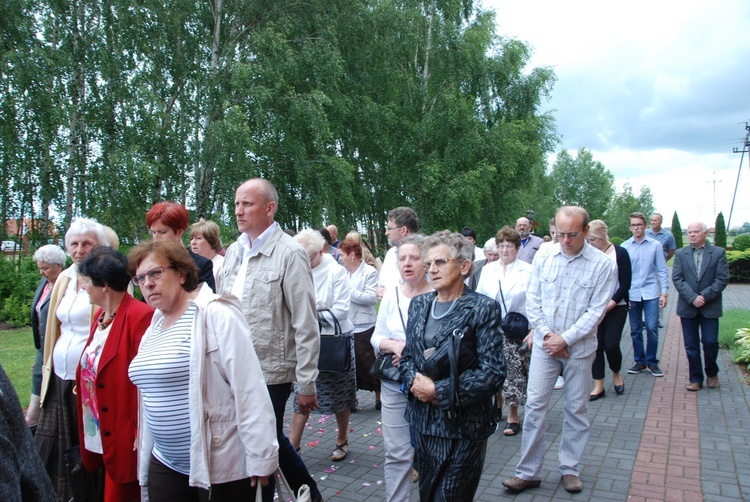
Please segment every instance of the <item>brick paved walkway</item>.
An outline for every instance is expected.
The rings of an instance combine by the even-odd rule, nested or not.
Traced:
[[[662,378],[654,378],[647,371],[635,376],[624,374],[626,391],[622,396],[615,395],[609,371],[605,378],[606,398],[592,403],[589,408],[592,429],[580,471],[585,491],[575,496],[564,491],[557,468],[557,459],[562,423],[562,391],[554,392],[548,423],[548,448],[541,487],[513,496],[502,489],[501,480],[513,475],[520,453],[521,436],[506,437],[497,432],[489,439],[487,457],[476,500],[481,501],[512,499],[521,501],[562,500],[661,501],[723,501],[750,500],[750,392],[740,371],[730,361],[728,351],[720,350],[720,387],[696,392],[687,392],[688,374],[679,320],[675,313],[676,294],[672,293],[664,318],[665,328],[660,330]],[[336,426],[334,417],[311,416],[302,444],[303,458],[326,499],[332,501],[384,500],[383,448],[378,411],[374,411],[374,393],[359,392],[361,411],[352,415],[350,430],[350,454],[344,462],[334,463],[329,459],[335,443]],[[725,308],[750,308],[750,285],[730,285],[725,292]],[[624,354],[623,373],[633,363],[629,327],[627,322],[621,345]]]

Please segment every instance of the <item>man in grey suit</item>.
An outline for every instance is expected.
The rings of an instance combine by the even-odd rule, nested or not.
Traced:
[[[690,245],[676,251],[673,265],[672,278],[675,287],[679,294],[677,309],[677,313],[681,320],[685,347],[689,364],[689,383],[687,387],[688,391],[699,391],[703,385],[704,375],[701,363],[700,346],[702,342],[707,388],[717,388],[719,367],[716,363],[719,349],[718,336],[719,319],[722,315],[722,293],[728,283],[729,273],[725,250],[710,244],[706,240],[708,232],[706,225],[700,222],[693,222],[688,227],[688,234]]]

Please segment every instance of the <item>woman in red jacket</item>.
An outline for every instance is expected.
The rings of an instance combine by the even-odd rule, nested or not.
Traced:
[[[91,304],[101,306],[94,316],[94,322],[76,374],[78,413],[78,423],[82,461],[88,471],[94,472],[103,465],[105,472],[104,501],[140,501],[140,491],[137,479],[137,456],[134,448],[137,432],[138,401],[136,388],[127,376],[129,364],[136,355],[142,336],[150,324],[154,309],[142,302],[136,300],[126,291],[131,278],[128,272],[127,259],[119,252],[107,247],[97,247],[92,250],[79,267]]]

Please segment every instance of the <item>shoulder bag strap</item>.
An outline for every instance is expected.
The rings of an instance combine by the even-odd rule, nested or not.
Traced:
[[[504,312],[503,316],[504,318],[507,313],[507,307],[505,303],[504,298],[502,287],[502,283],[501,282],[498,278],[499,290],[501,296],[501,300],[503,312]]]
[[[404,320],[402,312],[400,308],[399,292],[400,286],[396,285],[396,292],[397,310],[398,310],[404,332],[406,335],[407,327],[406,329],[406,324]]]

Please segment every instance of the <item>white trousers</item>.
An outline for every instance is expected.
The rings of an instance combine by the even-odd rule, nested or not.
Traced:
[[[396,385],[384,381],[381,385],[382,420],[382,432],[385,449],[385,461],[384,466],[386,490],[386,500],[390,502],[410,502],[418,500],[418,491],[413,489],[412,472],[412,466],[414,458],[414,449],[411,444],[410,435],[410,427],[404,416],[407,403],[407,397],[399,391]]]
[[[565,380],[564,393],[564,416],[561,445],[558,454],[559,468],[561,475],[572,474],[579,476],[578,466],[581,460],[589,434],[588,404],[592,380],[591,369],[595,354],[582,358],[552,358],[545,351],[534,348],[532,352],[523,427],[521,457],[516,469],[516,475],[522,479],[531,480],[541,479],[541,471],[546,450],[545,428],[549,404],[553,391],[555,382],[561,371]]]

